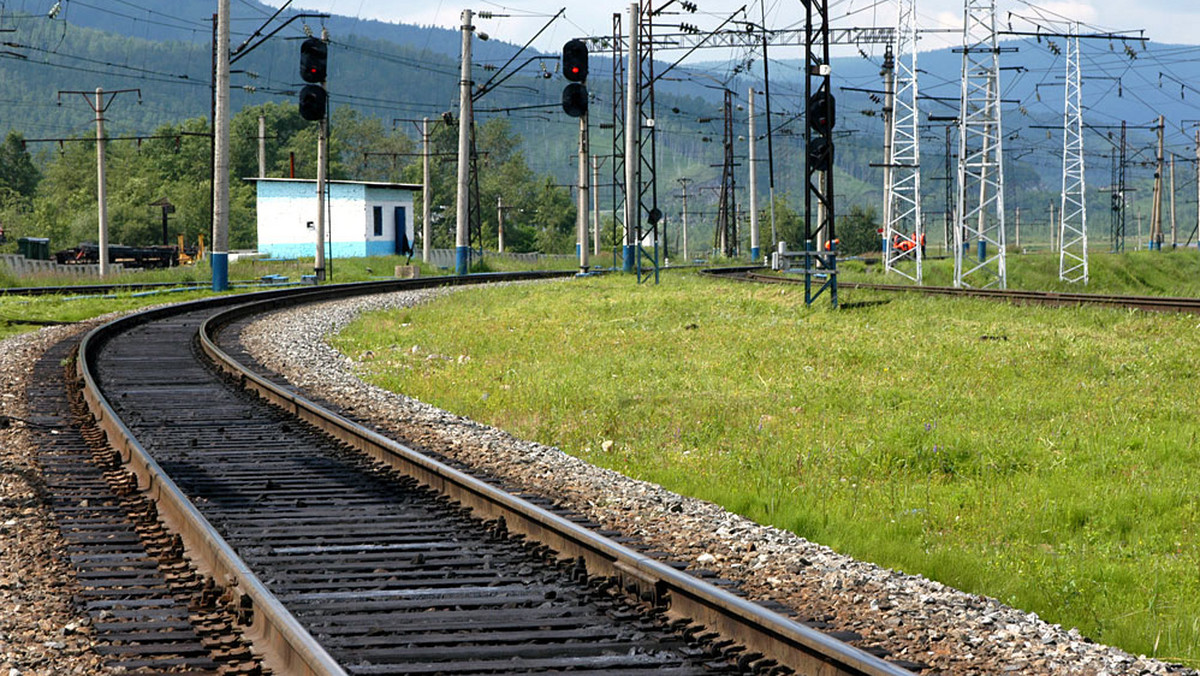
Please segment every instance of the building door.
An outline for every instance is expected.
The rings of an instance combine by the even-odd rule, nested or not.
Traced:
[[[412,255],[413,251],[412,244],[409,240],[407,230],[406,208],[397,206],[394,210],[395,238],[395,252],[399,255]]]

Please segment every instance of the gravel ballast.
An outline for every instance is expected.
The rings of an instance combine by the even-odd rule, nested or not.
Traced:
[[[541,494],[607,528],[640,538],[649,548],[736,582],[752,600],[778,602],[796,611],[801,619],[822,621],[835,630],[855,632],[898,658],[931,666],[931,673],[970,674],[1198,674],[1194,670],[1130,654],[1113,647],[1095,644],[1079,634],[984,596],[965,593],[930,580],[858,561],[785,531],[755,523],[710,503],[688,498],[589,464],[555,448],[521,440],[499,430],[367,384],[355,375],[356,362],[330,348],[325,339],[366,310],[412,306],[459,290],[423,290],[335,302],[280,312],[250,325],[242,337],[243,345],[262,364],[287,378],[293,385],[414,446],[429,449],[536,494]]]
[[[93,638],[90,619],[74,604],[73,595],[80,590],[65,552],[66,545],[57,528],[54,513],[49,504],[34,448],[23,421],[27,418],[26,387],[34,364],[48,347],[83,330],[81,326],[51,327],[0,341],[0,413],[13,419],[0,429],[0,611],[0,676],[59,676],[65,674],[95,675],[112,673],[103,666],[101,656],[92,650]]]

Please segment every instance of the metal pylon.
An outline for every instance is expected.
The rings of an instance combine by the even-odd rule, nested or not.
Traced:
[[[733,107],[732,100],[733,92],[727,88],[724,92],[723,114],[724,113],[723,159],[717,221],[717,227],[714,234],[714,247],[723,256],[731,259],[739,254],[739,242],[736,213],[734,163],[734,139],[732,115]]]
[[[624,236],[626,188],[625,183],[625,71],[622,30],[622,14],[613,13],[613,32],[611,48],[612,62],[612,146],[613,160],[611,164],[612,172],[612,214],[613,268],[617,269],[620,264],[622,256],[621,249]]]
[[[921,208],[919,153],[917,62],[916,0],[898,0],[899,9],[893,67],[894,87],[890,144],[891,152],[889,171],[884,172],[890,182],[885,191],[889,203],[885,205],[886,223],[884,236],[885,268],[921,284],[924,235]]]
[[[638,42],[636,52],[631,44],[631,61],[629,68],[638,70],[638,80],[635,122],[639,131],[637,142],[637,158],[626,158],[626,162],[637,162],[638,180],[634,186],[628,186],[626,198],[635,202],[637,215],[633,224],[636,234],[635,267],[639,283],[652,279],[658,284],[663,242],[660,226],[662,215],[657,203],[655,101],[655,78],[653,22],[658,14],[647,4],[630,20],[639,24],[635,32],[631,26],[630,40]]]
[[[995,26],[995,0],[965,0],[961,94],[959,121],[959,153],[957,177],[956,220],[954,229],[955,255],[955,287],[970,286],[980,288],[993,287],[1006,288],[1006,273],[1001,114],[999,106],[999,51]],[[967,250],[971,240],[976,243],[975,251],[969,256]]]
[[[835,116],[830,74],[830,33],[828,0],[807,0],[806,5],[805,45],[806,156],[805,224],[806,228],[804,266],[805,302],[810,305],[828,289],[832,307],[838,306],[837,260],[838,244],[835,228],[834,149],[832,134]],[[822,127],[815,127],[814,122],[818,117],[826,121]]]
[[[1087,283],[1088,277],[1085,190],[1085,173],[1081,94],[1080,47],[1077,24],[1071,24],[1066,42],[1066,64],[1064,120],[1063,177],[1059,230],[1060,254],[1059,279],[1071,283],[1080,282]]]

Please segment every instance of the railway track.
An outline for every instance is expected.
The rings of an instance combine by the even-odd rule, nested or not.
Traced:
[[[637,672],[710,673],[907,674],[904,669],[695,578],[547,508],[414,451],[327,410],[234,360],[238,323],[279,305],[358,293],[435,285],[446,280],[418,280],[257,295],[261,301],[213,299],[145,313],[101,327],[84,338],[77,363],[85,400],[101,431],[155,501],[157,513],[181,538],[197,570],[179,575],[200,596],[223,595],[222,607],[249,630],[268,667],[279,673],[321,674]],[[209,617],[210,644],[227,645],[221,621]],[[254,673],[239,657],[222,668]],[[89,537],[104,538],[102,523]]]
[[[905,292],[945,296],[992,299],[1018,304],[1030,304],[1054,306],[1101,306],[1126,308],[1150,311],[1200,313],[1200,298],[1152,296],[1134,296],[1064,292],[987,289],[839,282],[839,288],[895,292]],[[803,279],[762,273],[760,267],[750,268],[739,267],[709,270],[707,274],[740,281],[774,284],[803,284]]]

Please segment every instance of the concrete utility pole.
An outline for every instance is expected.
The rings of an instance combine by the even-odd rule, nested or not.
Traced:
[[[1197,235],[1198,239],[1197,246],[1200,250],[1200,128],[1195,133],[1197,182],[1197,202],[1198,206],[1197,211]]]
[[[425,117],[422,124],[423,166],[422,212],[423,229],[422,233],[423,253],[423,262],[430,263],[432,234],[431,221],[431,179],[429,117]]]
[[[265,130],[265,116],[261,115],[258,118],[258,178],[265,178],[266,174]]]
[[[1170,158],[1169,171],[1169,201],[1171,236],[1171,248],[1176,249],[1178,239],[1176,213],[1176,204],[1175,195],[1176,191],[1175,172],[1175,157],[1173,153]]]
[[[635,258],[636,234],[640,220],[639,206],[640,200],[639,168],[640,162],[640,135],[641,115],[639,105],[639,88],[640,60],[639,55],[640,11],[639,4],[635,2],[630,5],[630,33],[628,41],[629,49],[626,73],[627,79],[625,91],[626,101],[624,138],[625,142],[624,158],[625,172],[625,236],[623,256],[623,272],[633,272]]]
[[[1021,253],[1021,207],[1017,206],[1015,210],[1015,246],[1018,253]]]
[[[688,248],[688,221],[687,198],[687,186],[693,180],[689,178],[679,178],[676,180],[680,183],[682,190],[682,259],[685,265],[689,259]]]
[[[472,24],[473,14],[472,10],[466,9],[461,13],[462,25],[462,45],[460,87],[460,113],[459,128],[456,215],[456,259],[455,270],[458,275],[468,274],[469,262],[469,196],[468,192],[470,173],[470,134],[473,121],[471,51],[471,38],[474,28]]]
[[[1161,204],[1163,192],[1164,150],[1164,116],[1159,115],[1156,129],[1157,135],[1157,145],[1155,178],[1153,191],[1150,230],[1148,245],[1149,250],[1161,249],[1162,233],[1162,211]]]
[[[600,221],[599,208],[599,157],[592,155],[592,181],[591,185],[592,219],[593,255],[597,257],[600,255],[600,234],[599,225]]]
[[[103,88],[97,88],[95,92],[95,102],[94,107],[96,124],[97,144],[97,182],[99,242],[99,254],[100,276],[105,278],[109,273],[108,228],[106,201],[106,178],[104,122],[103,112],[104,108],[103,95]]]
[[[760,258],[759,217],[757,187],[757,162],[755,112],[755,97],[756,93],[753,87],[749,87],[747,108],[748,116],[748,144],[750,223],[750,246],[751,262],[757,262]]]
[[[119,93],[137,92],[140,104],[141,98],[140,89],[126,89],[107,92],[101,88],[96,88],[94,92],[77,90],[59,90],[58,95],[60,106],[62,94],[80,94],[95,113],[97,147],[97,182],[99,261],[100,277],[107,276],[110,271],[108,245],[108,224],[106,198],[106,162],[105,155],[106,141],[104,127],[104,114]]]
[[[325,248],[327,223],[326,214],[326,196],[328,156],[328,115],[324,115],[319,123],[318,132],[316,189],[317,193],[316,246],[314,269],[315,277],[318,282],[326,280],[326,263]],[[327,31],[323,28],[321,40],[327,42]],[[321,86],[326,89],[326,82],[322,81]]]
[[[223,291],[228,289],[229,219],[230,211],[229,197],[230,143],[230,4],[229,0],[218,0],[217,37],[214,48],[216,56],[214,126],[213,193],[213,238],[211,250],[212,291]]]
[[[577,213],[577,252],[579,263],[580,273],[586,273],[589,267],[588,228],[588,197],[589,189],[588,158],[589,154],[588,141],[588,115],[585,113],[579,117],[579,127]]]
[[[498,236],[498,253],[504,253],[504,223],[503,216],[505,207],[503,203],[503,197],[498,195],[497,202]]]

